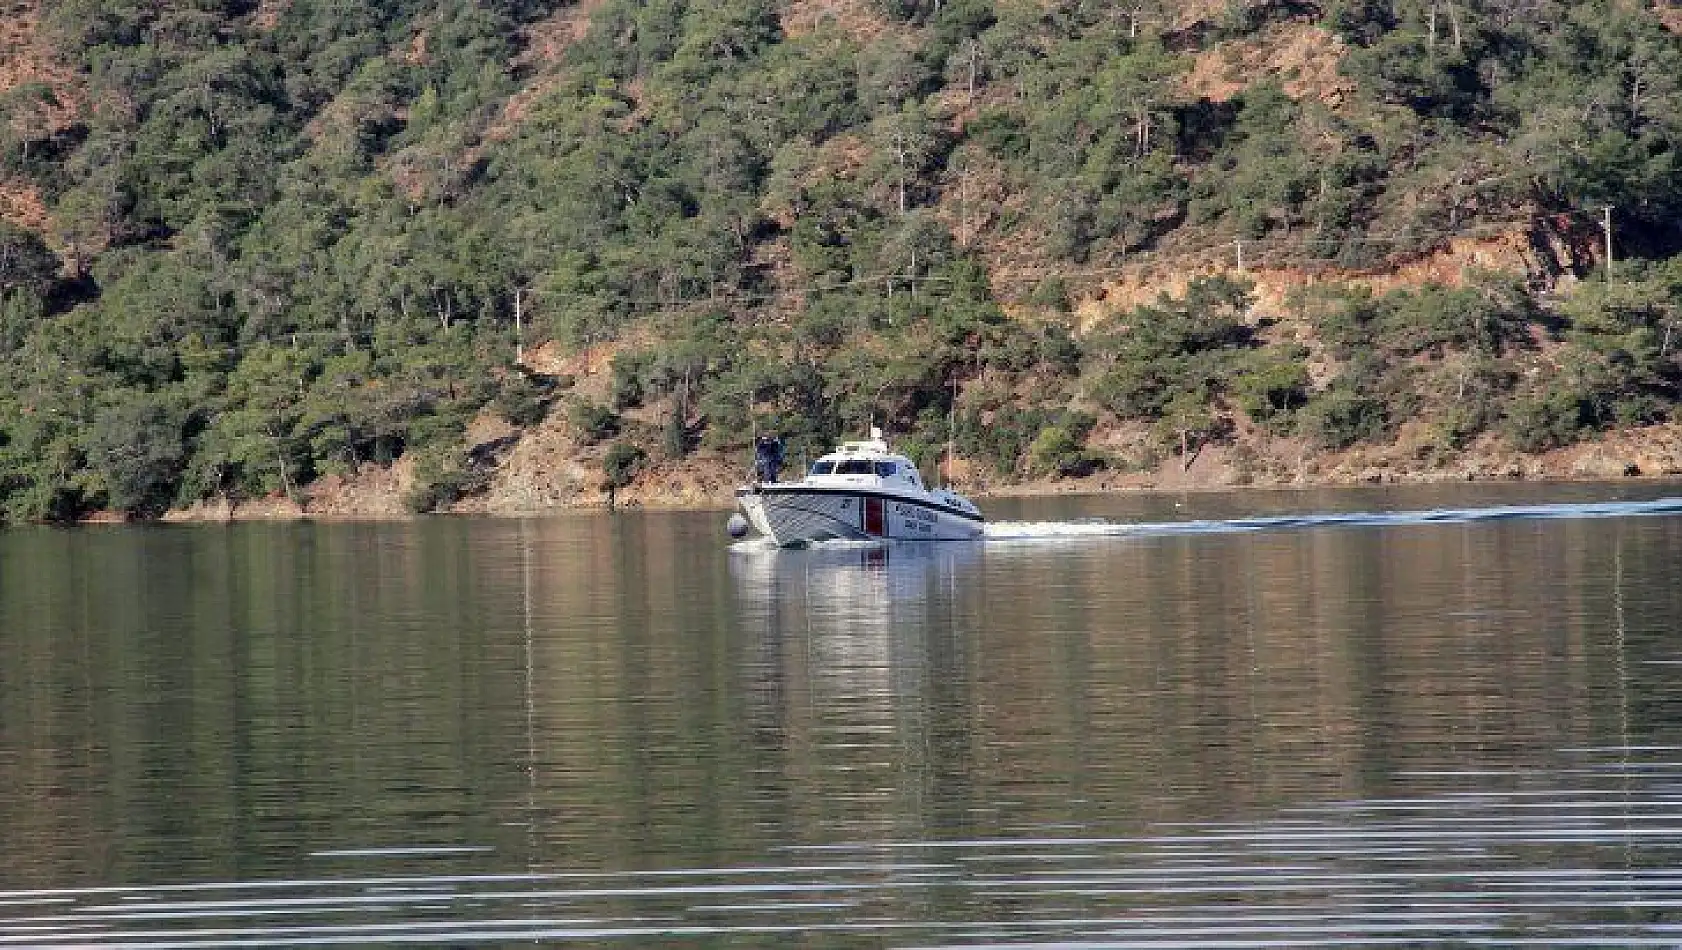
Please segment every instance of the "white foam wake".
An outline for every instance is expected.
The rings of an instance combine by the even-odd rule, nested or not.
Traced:
[[[1392,526],[1469,523],[1500,520],[1616,518],[1682,514],[1682,498],[1668,498],[1649,501],[1562,504],[1381,512],[1314,513],[1221,520],[1191,520],[1175,522],[1124,523],[1098,520],[1069,522],[997,522],[988,524],[985,537],[989,542],[1037,541],[1136,536],[1251,532],[1350,526]]]

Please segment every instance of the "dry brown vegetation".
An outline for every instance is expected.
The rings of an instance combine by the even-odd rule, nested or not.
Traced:
[[[0,220],[37,233],[46,234],[50,228],[50,216],[38,188],[31,184],[0,178]]]
[[[28,108],[17,109],[12,119],[15,133],[27,137],[59,132],[76,122],[82,114],[85,98],[79,78],[58,56],[39,31],[40,10],[36,0],[0,0],[0,97],[31,84],[39,84],[44,94],[30,97]],[[50,230],[50,215],[38,188],[30,184],[0,177],[0,220],[43,234]]]
[[[0,0],[0,10],[6,11],[0,17],[0,96],[24,85],[38,82],[52,94],[42,98],[34,108],[24,113],[24,119],[33,125],[27,132],[55,132],[66,128],[81,116],[84,96],[79,78],[40,33],[40,13],[37,0]]]
[[[591,19],[603,4],[603,0],[582,0],[555,12],[548,17],[526,28],[524,32],[525,48],[515,61],[515,66],[553,67],[559,65],[567,49],[587,34]]]
[[[1254,283],[1257,311],[1282,314],[1293,292],[1318,285],[1364,286],[1377,293],[1429,284],[1458,288],[1479,272],[1506,272],[1534,275],[1537,280],[1553,279],[1547,263],[1539,258],[1530,231],[1515,227],[1487,235],[1455,238],[1427,253],[1372,270],[1348,270],[1328,266],[1315,269],[1296,267],[1248,267],[1240,274],[1236,267],[1236,251],[1229,246],[1201,259],[1154,257],[1101,284],[1096,292],[1076,303],[1077,322],[1084,330],[1114,313],[1154,302],[1161,294],[1180,295],[1195,278],[1217,275],[1240,276]]]
[[[1671,0],[1655,0],[1653,7],[1655,13],[1663,25],[1673,32],[1682,33],[1682,6]]]
[[[260,31],[268,31],[273,29],[278,23],[281,17],[291,5],[291,0],[261,0],[252,16],[253,25]]]
[[[1219,102],[1228,100],[1258,82],[1277,77],[1286,93],[1296,99],[1314,99],[1336,108],[1353,93],[1354,83],[1338,71],[1346,50],[1342,40],[1321,27],[1312,24],[1295,22],[1274,24],[1255,37],[1229,42],[1195,56],[1182,84],[1187,95]]]
[[[511,137],[525,119],[534,103],[559,86],[565,75],[562,65],[566,50],[587,35],[592,16],[602,7],[603,0],[581,0],[524,29],[523,48],[512,64],[516,69],[529,71],[529,75],[521,89],[507,100],[484,134],[485,141],[499,141]]]
[[[887,20],[870,8],[866,0],[789,0],[780,10],[780,21],[784,33],[791,37],[801,37],[827,26],[862,43],[868,43],[892,28]]]

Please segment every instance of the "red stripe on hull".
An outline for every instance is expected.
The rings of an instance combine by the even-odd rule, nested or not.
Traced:
[[[884,512],[885,504],[882,498],[865,496],[861,499],[862,521],[862,528],[865,533],[873,537],[882,537],[884,533]]]

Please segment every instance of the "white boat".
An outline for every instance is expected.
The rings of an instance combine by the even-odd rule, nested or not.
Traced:
[[[749,526],[778,546],[798,546],[826,540],[971,540],[982,536],[986,519],[969,499],[945,488],[928,488],[910,458],[892,452],[879,430],[872,428],[870,440],[847,442],[815,461],[799,481],[756,482],[737,489],[737,502]]]

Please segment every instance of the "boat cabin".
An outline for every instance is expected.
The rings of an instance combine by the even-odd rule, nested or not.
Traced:
[[[867,454],[855,454],[854,443],[843,444],[841,451],[821,457],[812,464],[807,474],[807,480],[837,481],[853,484],[888,485],[897,484],[922,490],[923,486],[917,468],[907,457],[891,455],[881,455],[874,452]]]

